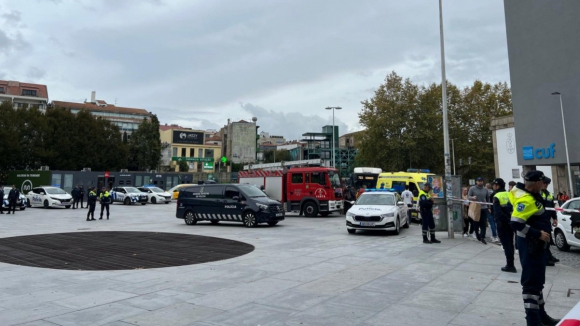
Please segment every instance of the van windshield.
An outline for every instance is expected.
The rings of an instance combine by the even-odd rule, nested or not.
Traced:
[[[253,185],[240,185],[239,188],[242,192],[247,198],[251,198],[268,197],[266,194],[257,187]]]

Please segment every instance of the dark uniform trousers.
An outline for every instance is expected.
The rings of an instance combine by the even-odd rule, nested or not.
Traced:
[[[510,226],[498,226],[498,235],[506,257],[506,261],[514,263],[514,255],[515,251],[514,244],[514,238],[515,234],[513,230]]]
[[[435,236],[435,226],[433,214],[430,210],[421,210],[422,226],[422,232],[423,236],[426,236],[429,232],[432,238],[436,237]]]
[[[103,204],[102,202],[101,207],[100,218],[104,217],[103,216],[104,211],[106,208],[107,218],[108,220],[109,216],[109,205],[111,204]]]
[[[94,218],[94,214],[96,207],[96,202],[92,203],[90,203],[88,204],[89,210],[87,214],[87,218],[88,220],[90,215],[93,220]],[[108,213],[108,210],[107,211]]]
[[[8,212],[12,211],[13,215],[15,212],[17,204],[17,200],[11,200],[13,199],[9,200]]]
[[[537,241],[517,236],[517,243],[519,251],[519,255],[522,268],[521,282],[523,291],[522,291],[527,321],[533,323],[541,318],[541,311],[544,311],[544,304],[543,291],[545,280],[545,274],[547,259],[547,251],[542,241]]]

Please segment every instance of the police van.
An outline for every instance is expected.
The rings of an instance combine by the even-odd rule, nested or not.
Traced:
[[[226,222],[241,222],[247,227],[254,227],[261,223],[266,223],[272,226],[276,225],[280,221],[284,220],[285,216],[283,205],[279,202],[270,198],[262,191],[258,188],[252,185],[238,184],[204,184],[190,186],[181,189],[178,196],[177,203],[176,217],[185,220],[186,225],[193,225],[200,221],[209,221],[215,225],[221,221]]]

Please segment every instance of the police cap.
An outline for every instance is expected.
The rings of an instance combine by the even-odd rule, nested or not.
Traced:
[[[425,182],[424,187],[426,186],[430,188],[432,188],[431,184],[430,183],[426,183]]]
[[[535,170],[527,173],[526,172],[525,178],[524,176],[525,181],[537,182],[538,181],[544,181],[545,177],[542,171],[539,171]]]
[[[505,181],[501,178],[498,178],[494,179],[492,183],[496,185],[498,185],[503,188],[504,186],[505,188]]]
[[[548,177],[544,177],[543,182],[546,184],[550,184],[552,180]]]

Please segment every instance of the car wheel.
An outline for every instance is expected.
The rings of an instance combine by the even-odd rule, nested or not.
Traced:
[[[153,197],[152,196],[151,201],[152,204],[156,204],[157,201],[155,197]]]
[[[26,206],[30,208],[32,207],[29,200],[27,200]]]
[[[278,224],[278,221],[272,221],[267,223],[269,224],[267,225],[274,226]]]
[[[347,229],[347,232],[350,234],[355,234],[356,233],[356,229]]]
[[[330,212],[322,212],[319,214],[323,217],[326,217],[330,215]]]
[[[144,202],[140,204],[145,205],[148,204],[146,203],[148,202]]]
[[[395,231],[393,232],[395,235],[399,235],[400,233],[400,221],[398,217],[397,218],[395,224],[396,224]]]
[[[49,208],[49,204],[48,200],[44,200],[43,205],[44,208]]]
[[[129,198],[128,197],[124,199],[123,204],[126,205],[130,205],[131,203]]]
[[[555,232],[555,242],[556,246],[560,251],[564,251],[565,252],[569,251],[571,247],[567,243],[565,236],[561,230],[557,229]]]
[[[185,213],[185,223],[188,225],[195,225],[197,222],[197,218],[196,220],[195,214],[193,211],[189,210]]]
[[[246,212],[243,216],[243,223],[246,227],[250,228],[255,227],[257,226],[257,222],[255,214],[252,212]]]
[[[318,216],[318,209],[317,205],[313,202],[307,202],[304,206],[303,210],[306,217],[314,217]]]
[[[169,204],[170,202],[171,201],[166,201],[165,204]]]
[[[409,217],[407,217],[406,222],[403,226],[403,228],[409,228],[410,224]]]
[[[26,206],[23,205],[18,208],[22,211],[23,210],[25,210]]]
[[[210,222],[213,224],[217,224],[220,222],[217,220],[211,220]]]
[[[69,206],[65,206],[66,209],[70,209],[71,208],[70,204]]]

